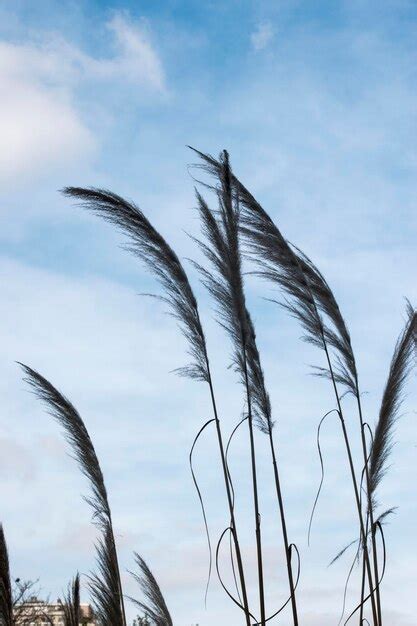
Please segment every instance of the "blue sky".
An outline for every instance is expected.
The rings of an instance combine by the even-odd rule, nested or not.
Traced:
[[[152,278],[120,248],[121,236],[71,205],[57,193],[65,185],[102,185],[135,200],[184,258],[197,254],[186,233],[198,234],[187,143],[215,154],[228,147],[234,168],[275,219],[285,235],[314,258],[333,287],[350,327],[360,370],[367,420],[374,423],[392,350],[404,318],[404,295],[417,303],[415,234],[417,230],[416,73],[417,10],[414,1],[296,2],[44,2],[35,2],[0,2],[0,179],[1,358],[0,491],[14,574],[23,578],[40,578],[44,589],[56,597],[76,570],[87,572],[94,566],[94,531],[89,522],[89,510],[79,496],[87,490],[55,425],[25,389],[14,361],[19,359],[38,369],[71,398],[82,414],[96,444],[109,487],[124,569],[133,568],[132,551],[137,550],[149,561],[163,588],[177,625],[224,623],[236,626],[242,622],[214,579],[205,610],[206,549],[200,516],[187,465],[189,446],[200,425],[210,417],[207,393],[201,385],[176,378],[171,371],[185,362],[184,342],[157,303],[138,297],[139,292],[157,290]],[[300,596],[304,626],[332,625],[339,616],[347,561],[327,570],[328,559],[355,534],[353,501],[338,430],[330,423],[323,437],[328,474],[309,549],[306,540],[308,518],[319,477],[314,431],[321,416],[333,406],[329,387],[308,375],[310,363],[321,365],[320,354],[299,341],[300,329],[281,311],[261,299],[271,288],[250,278],[247,288],[277,422],[277,438],[292,539],[300,548],[303,563]],[[381,505],[400,507],[386,530],[389,555],[384,594],[387,625],[410,626],[415,622],[415,577],[416,449],[414,376],[397,432],[390,472],[381,493]],[[190,275],[201,298],[226,432],[231,430],[243,408],[242,394],[228,365],[229,350],[213,319],[212,307],[190,267]],[[277,530],[267,450],[259,435],[263,516],[271,608],[286,597],[284,566]],[[198,472],[205,493],[213,537],[219,534],[227,522],[220,476],[211,461],[217,451],[213,436],[201,442]],[[251,527],[246,437],[240,436],[234,449],[233,469],[241,479],[240,513],[247,563],[255,565]],[[355,581],[347,601],[353,606],[357,598]],[[129,594],[136,588],[125,574]]]

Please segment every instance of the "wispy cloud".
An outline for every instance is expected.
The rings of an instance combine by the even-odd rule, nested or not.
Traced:
[[[115,58],[108,61],[102,60],[97,63],[98,71],[114,77],[122,75],[134,83],[148,85],[159,91],[163,91],[165,87],[165,78],[162,63],[149,37],[149,27],[145,20],[135,25],[122,14],[116,14],[108,24],[108,28],[114,34],[117,53]]]

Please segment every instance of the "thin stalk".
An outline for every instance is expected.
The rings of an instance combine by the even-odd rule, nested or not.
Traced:
[[[378,563],[378,557],[374,527],[374,518],[370,487],[369,466],[369,460],[364,429],[362,409],[360,398],[358,381],[356,377],[355,382],[357,393],[357,400],[359,417],[361,428],[361,437],[364,460],[366,482],[367,500],[367,524],[369,519],[371,531],[372,551],[373,562],[376,591],[376,601],[379,626],[382,626],[382,617],[380,593],[378,582],[379,578]]]
[[[274,471],[274,475],[280,515],[283,537],[286,559],[288,577],[291,596],[291,601],[294,626],[298,626],[298,620],[297,609],[293,576],[290,557],[288,538],[285,515],[282,495],[276,458],[275,449],[272,432],[272,428],[269,428],[269,438]]]
[[[215,419],[216,429],[222,466],[230,515],[230,523],[235,547],[237,564],[239,576],[242,595],[242,599],[247,626],[250,626],[250,615],[243,564],[235,519],[234,508],[229,476],[224,449],[224,447],[219,418],[218,415],[213,386],[209,364],[207,359],[208,383],[209,385],[213,412]]]
[[[378,626],[378,621],[377,612],[373,590],[373,583],[369,557],[367,546],[365,530],[364,526],[361,503],[356,476],[350,444],[339,396],[332,366],[326,342],[324,340],[324,347],[332,382],[339,413],[340,420],[347,453],[350,471],[353,485],[356,504],[359,520],[361,537],[363,542],[364,556],[370,591],[374,626]]]
[[[339,395],[328,348],[322,324],[320,322],[320,330],[322,342],[326,357],[336,400],[346,448],[352,480],[360,526],[360,531],[363,542],[364,556],[364,562],[366,569],[368,579],[374,626],[381,626],[378,619],[378,613],[374,597],[372,576],[367,545],[367,535],[365,532],[362,512],[362,508],[351,450],[349,439],[345,424]],[[367,490],[369,494],[369,482],[368,461],[361,408],[360,401],[357,376],[355,376],[355,380],[361,425],[361,435],[365,466],[365,470],[367,474]],[[314,307],[318,320],[320,317],[314,297],[307,280],[306,282],[313,302]]]
[[[361,604],[359,616],[359,626],[362,626],[363,620],[364,605],[365,589],[365,584],[366,572],[365,561],[363,558],[362,568],[362,572],[361,591]]]
[[[357,510],[359,519],[361,536],[363,541],[364,553],[364,559],[368,580],[373,614],[374,626],[381,626],[378,621],[378,617],[373,590],[373,583],[366,538],[362,513],[361,499],[359,493],[355,471],[350,444],[345,424],[339,395],[328,348],[322,324],[320,322],[320,330],[322,342],[325,353],[337,405],[343,433],[354,491]],[[307,280],[306,282],[313,302],[314,307],[318,320],[320,317],[314,297]],[[368,468],[368,460],[366,450],[366,440],[364,443],[365,467],[367,471]],[[364,433],[362,415],[360,410],[361,428],[361,436],[364,441]],[[357,390],[357,376],[355,379]],[[367,475],[367,482],[369,485],[369,480]],[[359,399],[359,392],[357,396]]]
[[[374,521],[373,511],[371,509],[370,516],[371,534],[373,557],[374,570],[376,593],[377,608],[378,616],[379,626],[382,626],[382,614],[380,593],[379,576],[378,557],[376,543],[376,539]]]
[[[364,609],[365,587],[366,569],[365,564],[365,560],[363,557],[362,562],[362,570],[361,593],[361,603],[359,615],[359,626],[362,626]],[[366,532],[368,535],[369,529],[369,518],[367,515],[366,526]],[[360,546],[359,544],[359,548],[360,550]]]
[[[262,544],[261,535],[261,520],[259,511],[258,492],[255,449],[253,427],[253,421],[248,373],[247,368],[247,362],[245,342],[244,337],[242,338],[244,373],[248,410],[248,419],[250,442],[251,463],[255,521],[255,527],[257,551],[258,575],[259,591],[260,613],[260,626],[265,626],[266,621],[265,610],[264,583],[263,574]]]

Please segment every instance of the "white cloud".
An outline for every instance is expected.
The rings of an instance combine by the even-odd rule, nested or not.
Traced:
[[[251,35],[251,43],[253,48],[258,51],[263,49],[267,47],[272,40],[274,33],[272,25],[270,22],[263,22],[258,25],[256,29]]]
[[[108,28],[113,32],[118,53],[117,57],[111,61],[100,61],[102,67],[107,69],[110,74],[118,75],[121,72],[125,77],[133,82],[147,84],[159,91],[164,90],[165,86],[164,74],[161,62],[149,39],[145,22],[143,22],[141,27],[131,24],[126,18],[118,14],[108,23]]]
[[[5,94],[0,100],[0,132],[2,139],[0,151],[0,182],[43,169],[70,162],[77,158],[84,158],[92,152],[95,143],[91,133],[81,120],[79,115],[67,95],[60,93],[55,86],[48,86],[40,80],[23,76],[22,65],[36,66],[36,61],[30,49],[22,50],[8,44],[0,44],[0,55],[9,59],[11,65],[4,71],[0,65],[0,79]],[[40,56],[41,63],[45,60]]]
[[[145,24],[133,24],[124,15],[116,14],[107,25],[107,32],[111,33],[111,46],[114,50],[113,56],[106,58],[97,58],[89,55],[63,38],[55,35],[44,35],[40,41],[18,44],[0,41],[0,82],[2,86],[2,96],[0,100],[0,130],[2,141],[0,152],[0,182],[15,178],[19,176],[87,159],[94,153],[96,141],[77,105],[77,88],[96,82],[109,81],[118,85],[129,84],[135,87],[160,92],[164,91],[164,75],[161,62],[150,41]]]

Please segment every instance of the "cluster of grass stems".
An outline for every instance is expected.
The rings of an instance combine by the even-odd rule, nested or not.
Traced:
[[[329,381],[334,395],[334,408],[328,411],[319,424],[318,439],[321,467],[320,428],[326,418],[332,416],[338,420],[352,486],[353,504],[357,514],[357,539],[339,552],[334,561],[341,557],[351,545],[355,545],[355,556],[348,579],[356,562],[361,568],[361,583],[357,593],[357,602],[344,621],[383,626],[381,587],[386,559],[383,523],[394,509],[379,510],[378,490],[386,472],[405,383],[415,360],[417,333],[417,312],[407,300],[406,320],[395,347],[376,422],[372,428],[363,415],[359,377],[349,331],[330,286],[313,262],[298,248],[287,241],[270,217],[232,171],[226,150],[217,158],[194,150],[200,160],[197,166],[209,174],[209,182],[199,184],[216,196],[214,210],[197,189],[196,199],[202,234],[195,242],[204,255],[205,263],[193,263],[216,306],[218,321],[228,335],[232,348],[232,365],[242,386],[245,405],[244,415],[232,432],[232,436],[240,425],[247,424],[253,499],[254,539],[257,567],[257,602],[251,603],[248,593],[248,574],[240,544],[233,478],[228,463],[226,442],[217,402],[206,339],[196,298],[182,263],[171,247],[136,205],[107,190],[69,187],[63,193],[79,202],[81,206],[116,226],[129,238],[128,248],[157,278],[163,290],[160,296],[175,319],[187,343],[191,363],[177,370],[179,374],[205,383],[212,410],[212,418],[200,428],[191,449],[190,466],[201,504],[208,540],[211,570],[212,548],[203,501],[192,466],[195,443],[204,430],[211,425],[217,442],[227,504],[227,526],[218,540],[215,552],[216,570],[223,588],[232,602],[240,608],[245,626],[264,626],[288,608],[294,626],[300,623],[297,594],[300,571],[300,552],[291,540],[277,458],[272,409],[256,340],[255,328],[246,303],[242,258],[247,257],[254,266],[254,273],[276,286],[283,296],[278,304],[301,324],[304,339],[321,350],[324,362],[314,372]],[[101,468],[88,432],[78,411],[48,380],[28,366],[20,364],[27,382],[62,428],[81,470],[89,482],[91,494],[87,499],[100,534],[96,547],[96,571],[88,576],[88,587],[98,621],[104,626],[126,626],[125,597],[123,592],[111,511]],[[268,438],[276,503],[276,514],[281,529],[288,590],[287,602],[272,612],[268,611],[265,601],[267,581],[264,572],[261,516],[258,483],[255,428]],[[142,592],[142,600],[131,599],[148,617],[154,626],[172,626],[172,620],[160,588],[145,561],[135,553],[137,571],[132,574]],[[0,528],[0,622],[5,626],[14,624],[13,600],[6,541]],[[63,599],[66,626],[79,624],[80,579],[77,573]],[[351,393],[356,403],[360,458],[355,459],[346,420],[342,397]],[[220,576],[219,553],[222,541],[227,534],[231,542],[230,564],[234,575],[236,591],[228,589]],[[309,530],[319,495],[320,488],[314,504]]]

